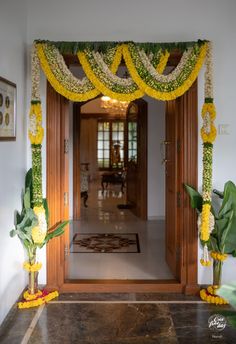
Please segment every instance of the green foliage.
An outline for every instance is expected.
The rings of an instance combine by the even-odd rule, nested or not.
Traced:
[[[230,284],[221,286],[217,292],[217,294],[226,299],[230,304],[232,306],[235,308],[236,308],[236,284],[234,283]],[[236,312],[233,310],[224,310],[226,311],[221,311],[220,313],[225,316],[231,325],[236,328]]]
[[[55,237],[62,235],[64,232],[64,230],[65,226],[70,222],[68,221],[63,221],[65,222],[61,222],[55,225],[54,228],[49,231],[46,236],[44,242],[41,246],[41,247],[45,245],[44,244],[48,243],[47,242]]]
[[[192,187],[186,184],[184,184],[185,188],[188,193],[190,197],[191,202],[191,206],[192,208],[197,210],[200,213],[202,211],[202,207],[203,199],[200,193],[197,191]]]
[[[229,254],[236,256],[236,185],[231,181],[225,182],[224,193],[214,190],[214,192],[222,201],[220,209],[217,214],[217,212],[212,206],[211,211],[214,216],[215,220],[215,226],[213,231],[210,236],[208,243],[208,248],[217,252]],[[203,199],[201,195],[192,187],[188,185],[185,185],[185,188],[190,197],[191,201],[191,206],[199,212],[201,212]]]
[[[10,230],[10,236],[13,237],[17,235],[28,253],[33,251],[37,249],[37,247],[41,248],[51,239],[64,233],[64,228],[68,223],[70,221],[65,221],[57,224],[53,229],[47,232],[45,239],[43,243],[39,245],[34,243],[32,237],[32,229],[38,225],[38,220],[33,210],[33,188],[32,169],[29,169],[26,174],[25,181],[25,189],[23,192],[22,198],[23,200],[21,213],[17,211],[15,213],[15,229]],[[49,211],[47,201],[46,199],[43,199],[43,206],[45,210],[45,213],[47,224],[49,223]]]

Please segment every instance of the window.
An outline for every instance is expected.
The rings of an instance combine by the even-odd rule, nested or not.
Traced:
[[[138,162],[137,161],[137,122],[129,122],[128,125],[128,161]]]
[[[98,135],[97,139],[98,143],[97,150],[98,165],[99,169],[121,169],[124,165],[124,150],[125,128],[125,121],[98,121]]]
[[[102,169],[109,168],[110,166],[110,123],[108,122],[98,122],[98,157],[98,167]]]

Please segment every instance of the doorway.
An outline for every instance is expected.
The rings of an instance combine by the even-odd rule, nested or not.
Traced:
[[[87,281],[79,281],[71,283],[65,280],[65,273],[66,269],[63,265],[66,256],[65,245],[66,235],[61,239],[53,241],[47,248],[48,264],[48,286],[58,287],[63,291],[131,291],[173,291],[189,293],[194,293],[198,290],[197,281],[197,236],[195,214],[190,207],[187,195],[184,194],[183,183],[189,183],[196,186],[197,182],[197,82],[187,93],[173,102],[169,102],[167,106],[167,114],[171,119],[167,124],[171,123],[171,128],[167,127],[167,136],[169,131],[174,135],[170,143],[166,145],[166,174],[173,173],[169,176],[171,183],[169,189],[169,199],[167,194],[168,203],[166,209],[166,219],[175,218],[167,223],[166,230],[167,245],[166,249],[167,257],[177,279],[165,281],[161,280],[155,281],[108,281],[95,281],[91,284]],[[47,195],[51,212],[51,224],[66,217],[68,206],[66,202],[68,187],[66,179],[67,171],[66,166],[68,162],[62,147],[65,146],[65,138],[68,133],[68,129],[65,125],[66,108],[66,101],[60,96],[48,84],[47,99],[47,162]],[[59,173],[54,174],[56,166],[61,167]],[[171,164],[175,164],[175,169],[171,169]],[[168,143],[168,135],[165,139]],[[56,200],[59,207],[55,205]],[[175,160],[173,161],[173,151]]]

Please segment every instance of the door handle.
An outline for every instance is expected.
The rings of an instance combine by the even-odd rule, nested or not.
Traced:
[[[170,161],[171,160],[169,160],[165,158],[162,160],[162,164],[165,164]]]
[[[166,158],[166,149],[167,145],[168,145],[172,142],[168,141],[165,140],[161,142],[160,145],[160,149],[162,161],[162,164],[164,164],[170,160],[168,160]]]

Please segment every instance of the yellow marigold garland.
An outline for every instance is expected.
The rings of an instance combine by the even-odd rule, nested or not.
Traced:
[[[210,234],[209,231],[209,224],[210,218],[209,220],[210,214],[211,205],[207,203],[205,204],[203,204],[202,211],[202,217],[201,230],[201,234],[200,236],[201,240],[206,241],[210,240],[209,239]]]
[[[139,89],[132,93],[118,93],[113,91],[105,86],[97,77],[93,71],[85,55],[85,53],[79,51],[78,56],[79,60],[88,78],[102,94],[109,96],[111,98],[116,99],[122,101],[131,101],[140,98],[144,96],[144,92]],[[125,44],[120,47],[124,49]],[[114,73],[115,74],[114,70],[110,70]]]
[[[156,69],[159,74],[162,74],[164,71],[166,67],[170,54],[166,49],[165,53],[162,53],[160,59],[160,61]]]
[[[31,264],[28,262],[24,262],[23,267],[26,271],[30,272],[34,272],[39,271],[42,267],[42,263],[39,263]]]
[[[42,44],[37,44],[37,51],[41,66],[47,78],[47,79],[55,90],[60,94],[72,101],[80,102],[89,100],[94,98],[98,96],[100,92],[96,89],[94,89],[85,93],[81,94],[72,92],[64,88],[61,84],[56,78],[52,72],[44,53]]]
[[[206,289],[203,289],[200,291],[200,295],[201,299],[209,303],[215,304],[217,305],[228,304],[228,301],[223,298],[219,296],[217,296],[217,292],[218,286],[210,286]]]
[[[41,144],[43,140],[44,134],[44,130],[42,126],[42,114],[41,103],[39,102],[35,104],[31,104],[29,118],[30,118],[30,122],[28,134],[31,144]]]
[[[215,105],[212,103],[204,103],[202,110],[202,117],[204,121],[206,120],[206,116],[209,116],[209,122],[210,120],[209,127],[210,125],[210,130],[208,133],[203,125],[201,129],[201,135],[203,142],[207,142],[212,143],[214,142],[217,134],[217,131],[215,126],[213,122],[216,116],[216,112]]]
[[[38,219],[38,225],[33,228],[31,233],[34,243],[38,244],[42,244],[44,240],[47,233],[47,224],[45,214],[45,210],[43,206],[43,205],[41,206],[35,206],[33,209]]]
[[[200,260],[201,265],[205,267],[207,267],[211,266],[211,261],[209,260],[204,260],[202,257]]]
[[[27,308],[37,307],[50,301],[55,298],[59,296],[59,293],[56,291],[49,293],[44,295],[44,292],[40,292],[42,293],[41,295],[37,295],[39,292],[35,294],[34,293],[35,299],[35,300],[32,299],[27,301],[27,300],[22,302],[18,302],[18,308],[22,309]],[[27,293],[26,296],[28,295]]]
[[[40,290],[38,290],[38,292],[34,294],[31,294],[27,291],[24,292],[23,297],[26,301],[30,301],[34,300],[42,295],[42,291]]]
[[[218,252],[212,251],[210,255],[211,255],[211,257],[215,260],[221,261],[222,262],[226,260],[228,256],[229,255]]]
[[[189,89],[196,79],[198,75],[204,61],[206,55],[207,47],[207,42],[201,46],[199,55],[198,60],[192,72],[187,80],[179,87],[176,90],[168,92],[162,92],[155,90],[146,84],[139,75],[135,67],[131,56],[129,50],[128,45],[124,45],[123,52],[124,59],[129,72],[131,76],[136,83],[142,91],[151,97],[160,100],[172,100],[182,95]]]

